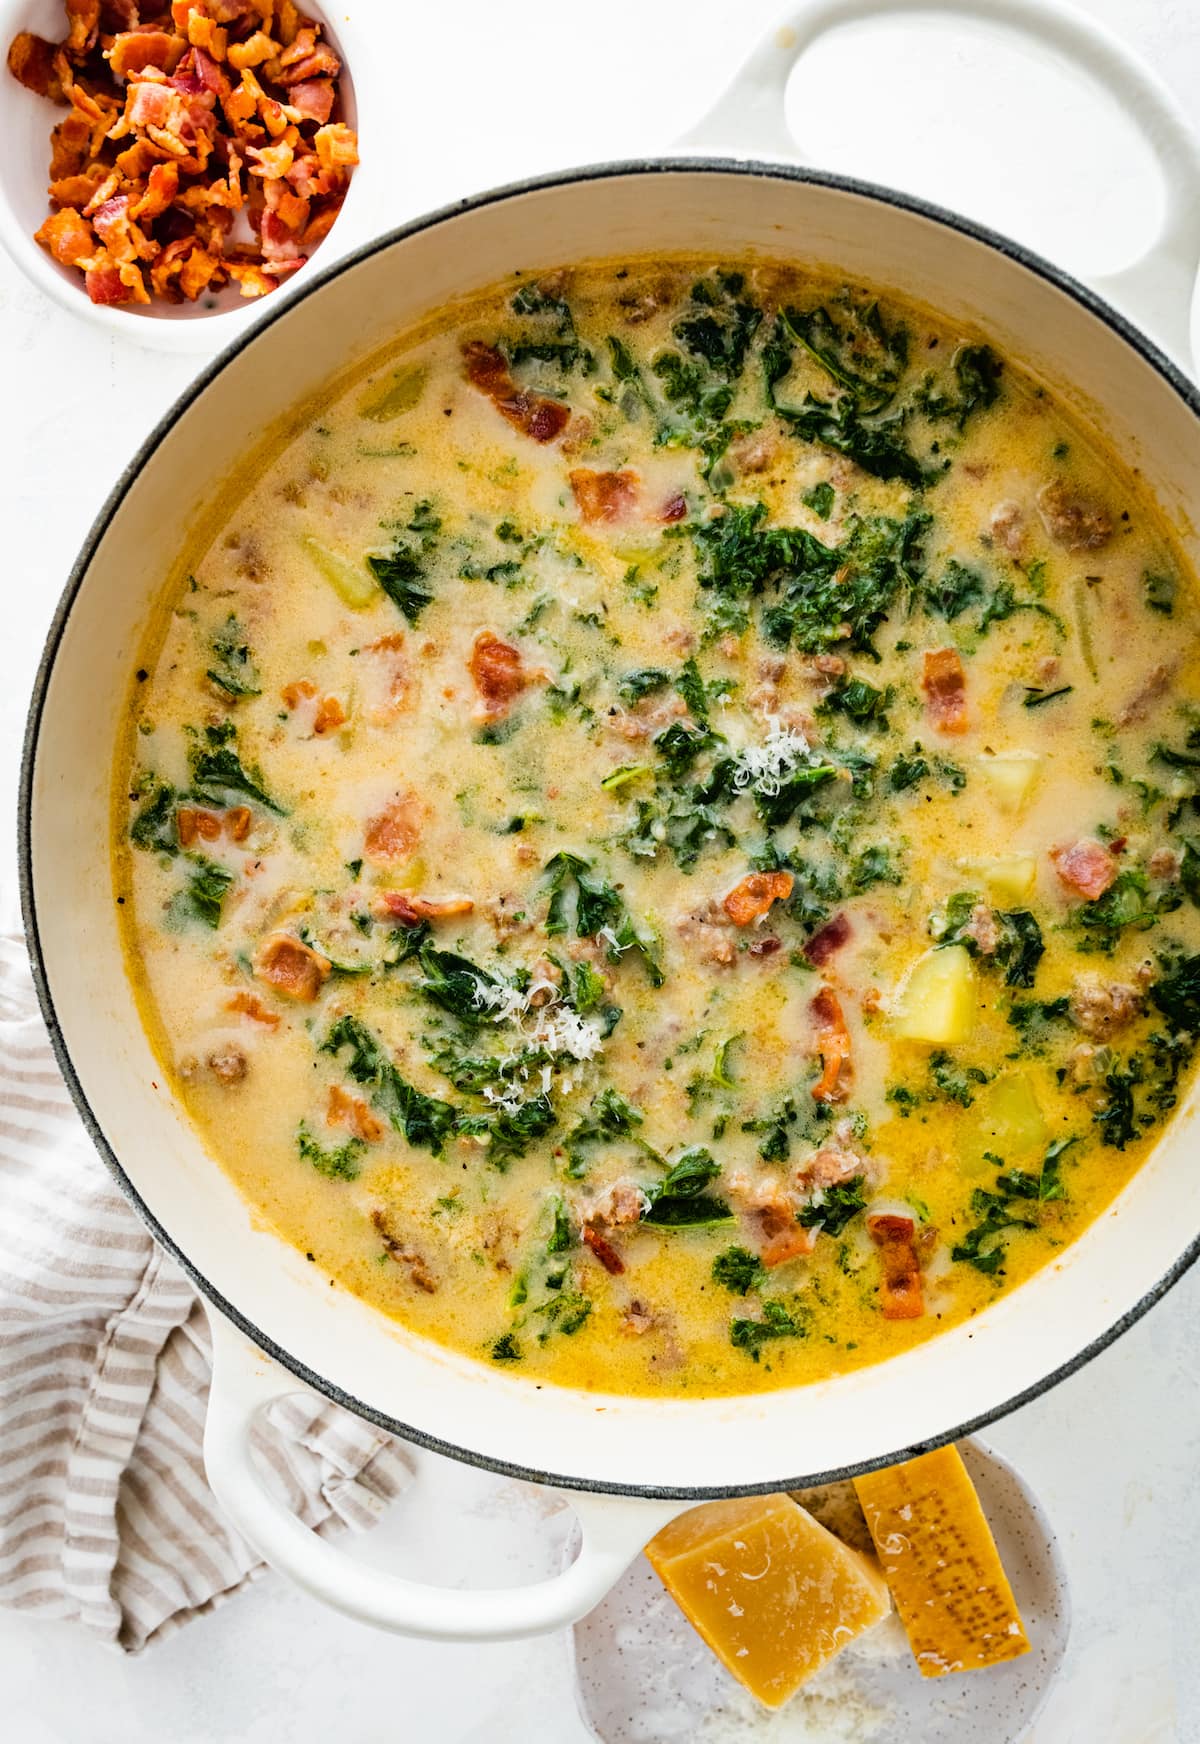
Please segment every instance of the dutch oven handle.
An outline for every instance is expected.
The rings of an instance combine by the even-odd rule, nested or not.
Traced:
[[[687,151],[792,158],[803,155],[803,144],[792,137],[785,115],[785,91],[796,62],[825,32],[843,25],[912,11],[952,16],[993,24],[1022,33],[1080,68],[1103,86],[1142,132],[1155,153],[1164,180],[1166,211],[1159,236],[1140,260],[1112,275],[1089,275],[1090,286],[1136,320],[1180,365],[1193,369],[1191,312],[1200,260],[1200,146],[1178,103],[1159,79],[1113,33],[1056,0],[810,0],[786,16],[754,52],[708,115],[678,143]]]
[[[266,1485],[251,1458],[251,1432],[261,1411],[274,1400],[307,1390],[295,1377],[260,1352],[221,1315],[209,1309],[214,1365],[203,1452],[209,1482],[229,1521],[266,1562],[313,1597],[357,1620],[401,1634],[447,1641],[502,1641],[550,1632],[573,1623],[597,1605],[656,1531],[690,1504],[583,1493],[563,1493],[579,1520],[581,1543],[577,1558],[557,1576],[515,1588],[461,1590],[422,1583],[364,1565],[305,1526]]]

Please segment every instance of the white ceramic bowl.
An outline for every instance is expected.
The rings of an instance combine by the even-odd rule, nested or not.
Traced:
[[[359,132],[362,165],[352,174],[347,198],[330,233],[306,263],[267,296],[244,300],[233,286],[217,294],[177,305],[155,298],[150,305],[93,305],[78,269],[60,266],[33,236],[51,210],[47,190],[51,130],[67,111],[21,86],[3,66],[0,77],[0,242],[33,283],[71,312],[100,329],[127,337],[142,345],[183,354],[212,354],[245,333],[256,321],[335,258],[366,238],[372,227],[366,219],[374,143],[372,116],[379,117],[379,106],[361,100],[365,78],[355,72],[369,63],[369,39],[356,14],[338,11],[336,27],[326,22],[332,8],[304,0],[304,12],[321,23],[326,36],[344,60],[338,83],[342,118]],[[54,41],[61,40],[67,29],[63,0],[0,0],[0,55],[6,57],[13,38],[25,29]]]

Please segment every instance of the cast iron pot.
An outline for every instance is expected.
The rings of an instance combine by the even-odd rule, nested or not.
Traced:
[[[207,367],[135,457],[92,530],[54,620],[31,708],[22,791],[22,871],[26,924],[42,1004],[68,1084],[104,1159],[151,1230],[188,1271],[211,1308],[216,1363],[206,1449],[210,1480],[230,1517],[267,1560],[321,1598],[370,1623],[427,1637],[497,1639],[554,1628],[587,1612],[662,1522],[702,1498],[800,1486],[894,1460],[968,1432],[1042,1391],[1104,1346],[1160,1297],[1196,1256],[1200,1213],[1193,1098],[1114,1206],[1053,1264],[975,1319],[885,1364],[795,1390],[717,1400],[606,1397],[533,1383],[422,1341],[339,1289],[257,1221],[191,1129],[153,1056],[125,980],[106,854],[112,765],[131,669],[152,604],[192,521],[219,496],[229,468],[270,422],[427,312],[522,269],[600,257],[686,252],[831,263],[851,279],[897,287],[986,333],[1079,408],[1144,475],[1198,559],[1200,397],[1159,345],[1186,357],[1187,314],[1200,250],[1200,155],[1169,97],[1095,26],[1027,0],[940,0],[932,9],[1012,23],[1074,57],[1110,87],[1150,134],[1165,169],[1170,209],[1156,250],[1110,289],[1154,331],[1158,344],[1082,285],[999,236],[896,192],[773,162],[688,157],[597,166],[482,195],[395,230],[347,257],[289,299],[280,292],[258,327]],[[303,1528],[263,1486],[249,1456],[249,1428],[263,1404],[302,1385],[427,1448],[569,1491],[583,1528],[577,1560],[555,1579],[504,1592],[445,1591],[363,1567]],[[759,51],[696,138],[787,154],[781,95],[795,58],[825,27],[893,7],[870,0],[829,0],[803,10]]]

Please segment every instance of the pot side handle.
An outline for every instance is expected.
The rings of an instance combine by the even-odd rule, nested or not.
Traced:
[[[685,151],[798,159],[805,155],[786,123],[785,98],[790,75],[800,58],[824,34],[843,25],[896,15],[908,10],[989,23],[1021,33],[1049,50],[1056,59],[1070,60],[1101,85],[1139,128],[1154,152],[1163,178],[1166,208],[1160,234],[1141,259],[1113,274],[1089,276],[1090,286],[1131,316],[1177,363],[1193,370],[1192,307],[1200,261],[1200,145],[1179,104],[1158,77],[1114,33],[1057,0],[819,0],[806,0],[782,20],[754,51],[709,113],[677,143]]]
[[[214,1364],[204,1442],[204,1457],[209,1483],[229,1521],[270,1566],[315,1598],[358,1621],[401,1634],[443,1641],[502,1641],[555,1631],[581,1618],[602,1600],[647,1541],[690,1503],[562,1492],[577,1515],[582,1536],[578,1557],[558,1575],[522,1587],[461,1590],[422,1583],[364,1565],[305,1526],[266,1485],[252,1460],[250,1438],[258,1414],[273,1401],[306,1389],[300,1381],[263,1354],[224,1318],[210,1309]]]

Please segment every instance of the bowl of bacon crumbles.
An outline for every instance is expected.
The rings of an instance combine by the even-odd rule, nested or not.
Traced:
[[[344,63],[345,19],[336,41],[323,15],[292,0],[64,0],[28,0],[3,9],[8,68],[1,110],[9,172],[0,188],[0,238],[32,279],[65,305],[114,329],[138,320],[135,338],[176,349],[215,349],[302,273],[343,216],[358,159],[357,115],[350,75]]]

